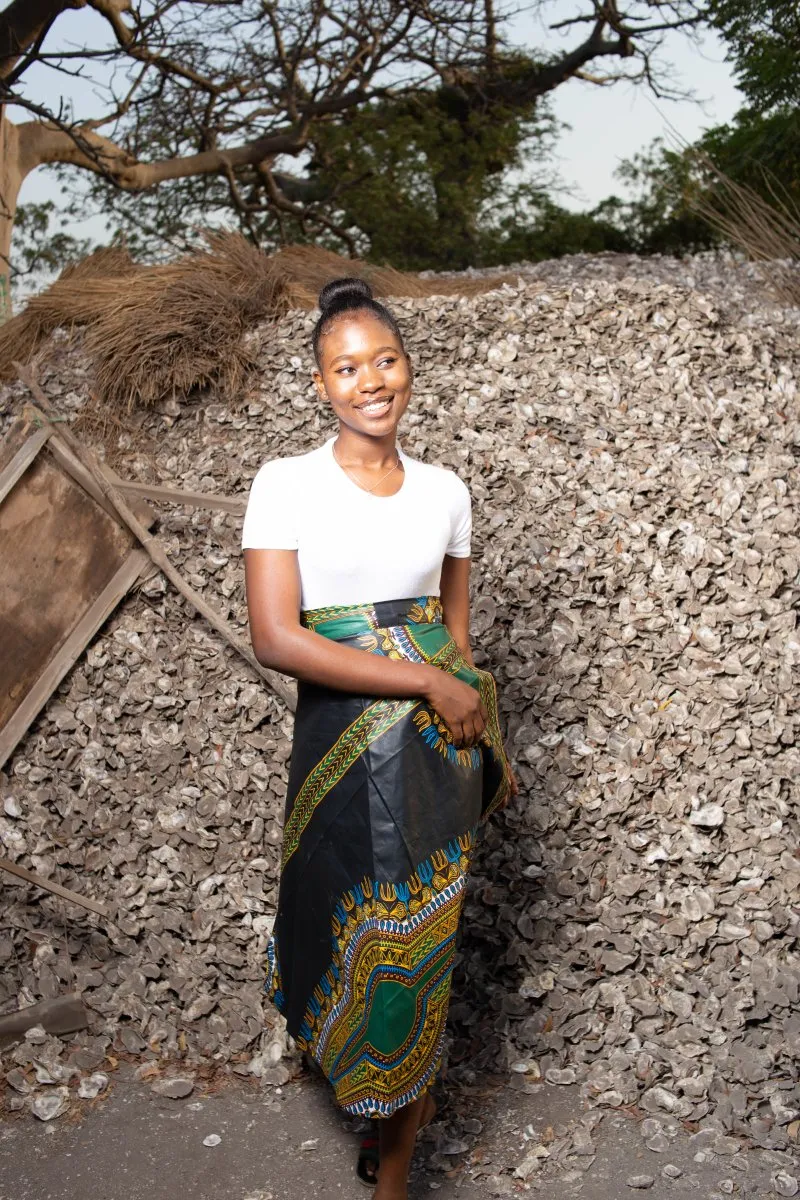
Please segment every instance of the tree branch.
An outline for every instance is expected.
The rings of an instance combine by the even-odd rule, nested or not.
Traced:
[[[27,122],[19,126],[21,164],[24,175],[39,165],[59,163],[75,165],[107,177],[117,186],[127,191],[138,191],[166,181],[232,171],[245,166],[255,165],[281,154],[295,156],[306,148],[310,123],[316,118],[343,111],[367,98],[359,87],[348,93],[324,99],[308,106],[297,123],[235,147],[209,150],[194,155],[178,156],[154,162],[143,162],[111,140],[98,134],[87,125],[70,127],[55,121]]]
[[[5,80],[11,76],[15,67],[24,53],[42,39],[59,15],[69,9],[77,9],[85,6],[87,0],[14,0],[0,14],[0,79]]]
[[[258,172],[265,186],[271,204],[278,213],[287,213],[302,221],[307,219],[334,233],[345,242],[352,257],[355,257],[355,242],[350,232],[329,218],[318,212],[311,212],[303,204],[290,202],[279,190],[274,178],[266,167],[259,165]]]
[[[631,57],[636,52],[628,33],[621,33],[616,39],[610,40],[603,36],[608,22],[604,16],[596,21],[589,37],[571,51],[547,64],[532,64],[530,70],[514,78],[505,80],[501,79],[491,84],[489,90],[493,98],[516,106],[531,101],[550,92],[595,59],[608,56],[623,58]]]
[[[119,45],[123,48],[128,48],[134,39],[134,32],[122,21],[122,13],[131,11],[131,0],[84,0],[92,8],[105,18],[111,26]]]
[[[149,163],[140,161],[120,146],[90,129],[78,126],[68,130],[51,122],[28,122],[19,126],[21,154],[25,173],[39,165],[61,163],[74,165],[105,176],[123,190],[136,191],[170,180],[217,173],[256,163],[271,155],[300,153],[306,144],[307,132],[304,127],[287,129],[229,149],[213,149],[193,155],[171,158]]]

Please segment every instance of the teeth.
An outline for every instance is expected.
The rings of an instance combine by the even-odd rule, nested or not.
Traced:
[[[391,401],[385,400],[384,401],[372,402],[361,406],[363,411],[375,411],[388,405]]]

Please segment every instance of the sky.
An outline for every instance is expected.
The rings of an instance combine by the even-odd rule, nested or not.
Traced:
[[[603,87],[573,79],[555,91],[552,102],[556,118],[570,126],[559,138],[554,165],[564,186],[558,201],[574,211],[589,208],[611,194],[624,194],[624,187],[613,175],[621,161],[648,147],[656,137],[676,137],[690,143],[706,128],[728,121],[742,102],[724,58],[724,47],[714,34],[705,33],[697,45],[682,34],[671,33],[659,60],[669,68],[671,84],[695,98],[676,100],[655,99],[645,87],[622,83]],[[573,46],[579,36],[573,28],[566,34],[550,31],[547,26],[581,11],[577,0],[553,0],[544,7],[522,3],[511,27],[512,40],[518,45],[557,50]],[[37,66],[24,77],[31,96],[56,107],[62,96],[73,103],[76,116],[97,116],[104,109],[96,89],[88,79],[77,81]],[[68,10],[58,20],[46,43],[48,50],[108,42],[106,23],[92,9]],[[23,184],[20,203],[57,199],[57,184],[46,168],[34,171]],[[103,240],[103,219],[93,218],[67,227],[73,234]],[[601,69],[615,60],[599,60]],[[11,119],[24,119],[18,109]]]
[[[704,33],[697,44],[681,33],[670,32],[660,59],[665,66],[672,89],[695,96],[685,100],[656,99],[646,87],[622,82],[603,87],[574,79],[555,90],[552,107],[557,118],[571,127],[559,137],[556,165],[567,189],[560,202],[575,211],[592,207],[611,194],[624,194],[623,185],[613,174],[622,161],[647,148],[657,137],[691,143],[707,128],[727,122],[744,102],[735,86],[722,41],[711,31]],[[566,35],[548,30],[539,15],[521,14],[513,24],[520,44],[542,46],[552,50],[567,49],[577,44],[574,28]],[[582,9],[574,0],[554,0],[546,9],[548,23],[558,22]],[[599,59],[594,70],[613,67],[614,59]]]

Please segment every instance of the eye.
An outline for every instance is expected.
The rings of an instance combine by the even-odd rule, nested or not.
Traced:
[[[349,371],[353,371],[355,369],[351,366],[344,366],[336,369],[336,374],[342,374]]]
[[[379,366],[391,365],[397,361],[397,357],[388,357],[380,360]]]

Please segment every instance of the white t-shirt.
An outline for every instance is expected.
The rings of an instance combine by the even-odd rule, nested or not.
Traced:
[[[469,558],[471,537],[471,498],[468,488],[455,472],[411,458],[398,446],[404,469],[403,485],[394,496],[378,497],[359,487],[339,465],[332,454],[336,434],[307,454],[271,459],[260,468],[251,485],[242,534],[242,548],[297,549],[302,589],[301,608],[306,609],[439,594],[443,555]]]

